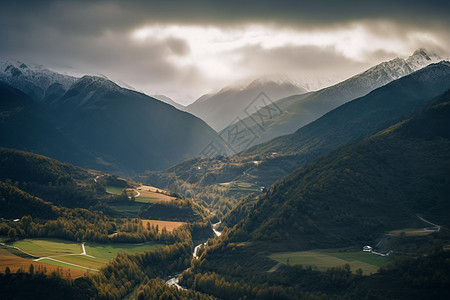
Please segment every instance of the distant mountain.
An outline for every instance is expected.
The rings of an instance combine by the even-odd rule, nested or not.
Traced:
[[[77,79],[76,77],[62,74],[48,69],[43,66],[25,63],[18,61],[0,61],[0,81],[7,83],[7,84],[20,90],[27,94],[34,99],[39,101],[45,98],[54,98],[62,95]]]
[[[450,62],[442,61],[442,62],[430,65],[416,72],[401,78],[373,91],[362,97],[349,102],[331,111],[315,121],[299,129],[295,133],[274,139],[266,143],[255,146],[242,153],[242,155],[265,155],[270,156],[272,152],[277,152],[277,156],[288,155],[301,155],[314,156],[322,154],[339,146],[357,141],[406,118],[426,104],[428,100],[442,93],[450,88]]]
[[[85,76],[80,79],[69,77],[40,68],[31,69],[27,66],[8,64],[1,80],[5,80],[8,84],[0,84],[1,105],[0,130],[2,134],[1,146],[15,148],[42,154],[90,168],[130,175],[147,170],[163,169],[194,156],[201,156],[202,152],[210,143],[217,141],[214,145],[222,153],[226,153],[215,131],[204,122],[191,114],[177,110],[176,108],[146,95],[123,88],[105,78],[90,76]],[[9,85],[14,84],[21,92]]]
[[[150,96],[156,99],[164,102],[173,106],[178,109],[183,111],[185,110],[185,106],[176,102],[170,98],[164,95],[152,95]]]
[[[62,160],[70,161],[73,163],[83,165],[92,165],[95,161],[94,156],[80,145],[57,129],[42,104],[36,102],[23,92],[10,86],[0,82],[0,146],[19,149],[31,152],[43,154]]]
[[[248,114],[248,112],[253,113],[256,107],[262,105],[258,102],[258,96],[263,92],[273,101],[295,94],[299,94],[307,92],[305,88],[298,85],[287,76],[276,78],[266,76],[255,79],[248,84],[228,86],[215,93],[208,94],[204,95],[191,104],[186,107],[186,110],[202,119],[218,132],[237,120],[235,118],[245,118]]]
[[[143,94],[122,88],[111,81],[100,77],[84,76],[72,85],[68,91],[61,97],[46,104],[55,124],[66,134],[93,152],[96,156],[102,170],[109,170],[113,167],[119,170],[131,170],[138,172],[161,169],[194,156],[200,156],[203,149],[210,143],[218,139],[216,133],[204,122],[186,112],[182,112],[167,104]]]
[[[377,237],[389,230],[405,228],[418,228],[428,226],[416,217],[416,213],[429,221],[449,227],[450,200],[450,181],[448,175],[450,168],[450,124],[450,90],[436,99],[421,113],[411,119],[397,124],[371,137],[329,153],[280,180],[262,197],[258,200],[251,213],[229,234],[231,241],[257,240],[272,244],[279,251],[361,245],[374,242]]]
[[[382,63],[344,81],[335,85],[316,92],[288,97],[280,100],[264,108],[235,124],[229,126],[222,131],[220,135],[225,135],[229,132],[237,131],[241,132],[240,139],[248,139],[252,141],[251,146],[268,141],[279,136],[291,133],[303,126],[315,120],[329,111],[347,102],[364,95],[375,89],[395,80],[412,73],[432,63],[442,60],[438,55],[429,53],[424,49],[418,49],[411,56],[406,59],[396,58],[390,61]],[[250,146],[246,143],[233,145],[236,152],[246,149]]]

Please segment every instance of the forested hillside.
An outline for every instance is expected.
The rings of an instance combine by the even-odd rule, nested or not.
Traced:
[[[268,193],[260,197],[254,209],[231,234],[231,240],[262,240],[273,243],[286,242],[292,247],[301,249],[360,243],[361,244],[372,242],[382,233],[393,229],[415,227],[419,221],[416,214],[429,218],[436,223],[449,226],[447,215],[450,211],[448,170],[450,170],[450,136],[445,128],[450,127],[450,93],[448,92],[433,101],[425,111],[411,119],[397,124],[369,138],[355,144],[346,146],[323,156],[279,181],[271,187]]]

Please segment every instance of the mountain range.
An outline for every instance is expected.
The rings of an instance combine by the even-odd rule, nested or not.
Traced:
[[[44,69],[32,69],[19,62],[15,64],[8,62],[3,71],[1,79],[5,82],[0,86],[2,97],[2,115],[0,131],[4,132],[0,146],[11,147],[52,156],[60,160],[74,163],[96,169],[130,175],[147,170],[163,169],[194,156],[198,156],[211,142],[216,141],[215,147],[220,147],[221,143],[215,131],[204,122],[191,114],[178,110],[172,106],[138,92],[123,88],[105,78],[93,76],[85,76],[81,78],[75,78]]]
[[[185,110],[185,106],[176,102],[172,99],[171,98],[164,95],[152,95],[150,96],[156,99],[171,105],[178,109],[183,111]]]
[[[277,99],[296,94],[301,94],[307,92],[308,90],[290,79],[289,77],[285,76],[274,78],[270,76],[264,76],[256,79],[247,84],[240,83],[226,87],[214,93],[207,94],[202,96],[193,103],[187,106],[185,110],[204,120],[216,131],[220,131],[229,125],[235,122],[237,118],[244,118],[248,115],[246,112],[248,108],[252,109],[252,104],[257,98],[260,93],[263,92],[272,99]]]
[[[41,101],[45,98],[52,97],[54,93],[60,94],[67,90],[72,84],[76,82],[77,78],[73,76],[63,74],[50,70],[44,66],[32,64],[26,64],[20,61],[8,60],[2,60],[0,63],[0,81],[5,83],[22,91],[37,101]]]
[[[377,65],[340,83],[315,92],[292,96],[268,103],[258,111],[247,117],[240,120],[221,131],[222,136],[228,132],[239,131],[241,139],[251,140],[251,143],[233,145],[233,151],[238,152],[251,146],[268,141],[279,136],[292,133],[301,127],[315,120],[329,111],[347,102],[364,95],[375,89],[395,80],[412,73],[432,63],[440,62],[441,58],[437,55],[428,52],[424,49],[418,49],[407,59],[397,58]]]

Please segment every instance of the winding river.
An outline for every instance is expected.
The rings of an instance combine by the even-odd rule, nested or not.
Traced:
[[[184,289],[185,291],[185,288],[179,285],[179,279],[180,275],[185,271],[182,272],[177,274],[170,278],[166,281],[166,284],[170,285],[175,286],[180,289]],[[193,256],[196,260],[197,259],[199,258],[197,254],[199,247],[203,245],[206,245],[206,242],[202,243],[201,243],[195,246],[193,252]],[[222,233],[218,231],[214,228],[216,228],[220,225],[221,221],[218,222],[213,224],[212,223],[212,228],[216,236],[219,237],[221,234]]]

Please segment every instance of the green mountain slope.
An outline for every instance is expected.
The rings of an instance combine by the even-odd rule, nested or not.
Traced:
[[[87,170],[43,156],[23,151],[4,148],[0,148],[0,180],[4,180],[8,179],[12,181],[27,182],[34,182],[40,184],[61,184],[78,179],[83,180],[93,177]]]
[[[88,170],[65,163],[43,156],[23,151],[12,149],[0,148],[0,181],[11,185],[31,195],[52,203],[56,205],[61,205],[69,207],[88,207],[97,203],[98,199],[95,194],[94,179],[95,175]],[[28,207],[24,205],[24,211],[27,211]]]
[[[30,215],[33,217],[37,217],[45,219],[52,219],[57,216],[56,207],[50,203],[36,197],[34,197],[14,186],[0,181],[0,207],[1,205],[0,217],[6,219],[13,219],[20,218],[25,215]]]

